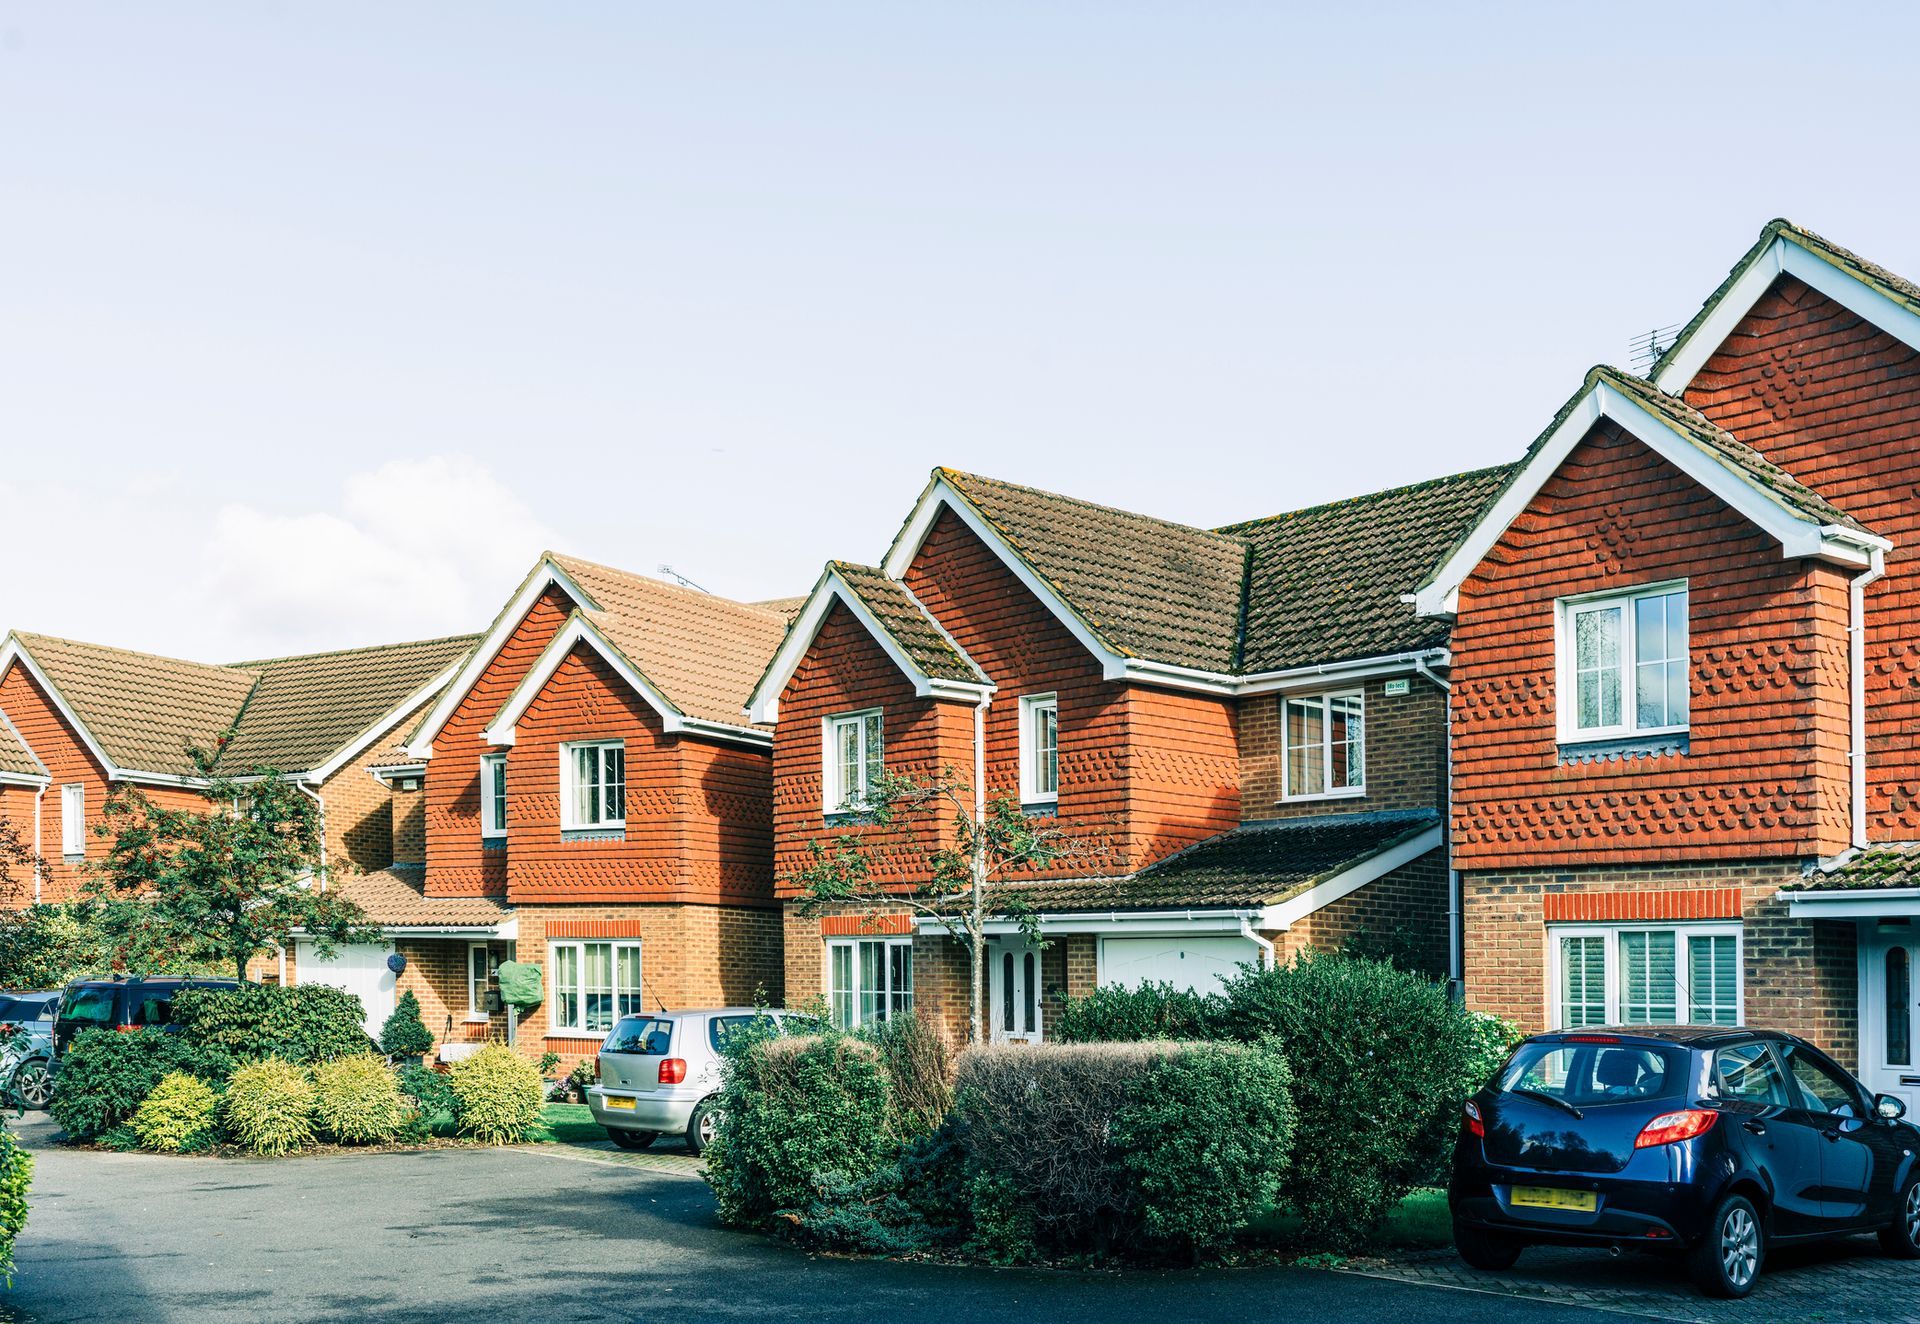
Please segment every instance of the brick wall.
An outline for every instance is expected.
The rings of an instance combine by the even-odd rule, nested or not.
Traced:
[[[1239,717],[1244,817],[1249,821],[1325,814],[1444,807],[1446,693],[1422,676],[1400,677],[1407,685],[1407,694],[1388,696],[1385,678],[1326,692],[1362,690],[1364,705],[1363,746],[1365,795],[1349,798],[1291,801],[1283,799],[1283,735],[1280,695],[1260,695],[1243,700]]]
[[[426,797],[424,787],[424,774],[417,776],[409,774],[394,778],[390,816],[392,831],[391,857],[394,863],[424,864],[426,856]]]
[[[394,851],[401,832],[394,818],[394,791],[370,773],[394,741],[413,729],[425,712],[425,704],[369,743],[368,747],[319,786],[325,809],[329,864],[334,868],[371,872],[386,868],[398,858]],[[423,839],[410,861],[422,861]]]
[[[1384,956],[1437,978],[1446,977],[1448,963],[1447,904],[1448,873],[1444,850],[1434,850],[1299,920],[1287,931],[1263,935],[1275,942],[1276,959],[1285,963],[1308,946],[1323,951],[1338,951],[1350,943],[1367,955]]]

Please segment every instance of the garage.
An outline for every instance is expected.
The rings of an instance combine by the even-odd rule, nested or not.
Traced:
[[[386,944],[360,944],[336,945],[332,958],[321,958],[311,941],[298,940],[295,951],[295,983],[332,985],[359,996],[366,1011],[366,1031],[375,1038],[394,1009],[397,975],[386,965],[391,950]]]
[[[1132,988],[1148,982],[1162,982],[1204,993],[1218,991],[1223,981],[1236,973],[1238,964],[1260,960],[1260,948],[1249,939],[1239,936],[1177,936],[1104,938],[1101,945],[1100,982]]]

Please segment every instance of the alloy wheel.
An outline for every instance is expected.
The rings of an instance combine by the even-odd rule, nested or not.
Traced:
[[[1753,1280],[1759,1257],[1759,1231],[1749,1209],[1737,1206],[1728,1211],[1722,1223],[1720,1252],[1722,1265],[1728,1282],[1737,1289],[1743,1289]],[[1910,1198],[1908,1206],[1910,1217],[1920,1217],[1920,1205]]]
[[[1904,1215],[1906,1232],[1909,1242],[1916,1246],[1920,1246],[1920,1183],[1914,1183],[1909,1186],[1905,1201]]]
[[[28,1106],[37,1109],[44,1108],[50,1100],[52,1092],[51,1076],[45,1063],[31,1062],[22,1066],[16,1074],[14,1081],[15,1088]]]
[[[703,1150],[712,1144],[717,1135],[719,1120],[718,1110],[709,1109],[701,1116],[698,1129],[701,1146]]]

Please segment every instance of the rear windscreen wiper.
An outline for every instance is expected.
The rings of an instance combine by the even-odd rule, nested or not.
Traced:
[[[1565,1110],[1578,1120],[1584,1120],[1584,1114],[1580,1109],[1564,1099],[1541,1091],[1522,1088],[1509,1090],[1509,1093],[1552,1105]]]

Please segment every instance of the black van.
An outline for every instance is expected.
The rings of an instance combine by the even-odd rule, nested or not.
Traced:
[[[126,1030],[144,1026],[168,1026],[171,1022],[171,1000],[180,989],[188,987],[229,990],[239,988],[238,981],[231,979],[162,976],[145,978],[76,980],[65,986],[53,1027],[53,1054],[56,1062],[74,1035],[85,1029]]]

